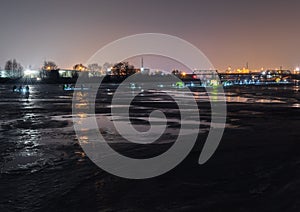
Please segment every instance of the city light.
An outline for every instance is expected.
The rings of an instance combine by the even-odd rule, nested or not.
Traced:
[[[24,72],[24,76],[31,76],[29,75],[34,74],[34,71],[30,70],[31,69],[26,69]]]
[[[24,72],[24,77],[29,78],[35,78],[39,76],[39,71],[38,70],[34,70],[26,69]]]

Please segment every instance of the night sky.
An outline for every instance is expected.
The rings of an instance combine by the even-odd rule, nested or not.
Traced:
[[[243,67],[248,61],[251,68],[275,68],[280,66],[284,68],[291,69],[300,64],[300,0],[247,0],[243,1],[231,0],[184,0],[161,1],[149,0],[145,1],[141,0],[89,0],[49,0],[45,1],[37,0],[1,0],[0,15],[1,38],[0,43],[0,66],[4,68],[4,64],[8,59],[15,58],[25,66],[31,65],[35,68],[40,67],[44,60],[54,60],[60,67],[68,68],[77,63],[83,63],[99,49],[106,44],[119,38],[133,34],[150,32],[170,34],[189,41],[203,51],[219,71],[230,65],[234,68]]]

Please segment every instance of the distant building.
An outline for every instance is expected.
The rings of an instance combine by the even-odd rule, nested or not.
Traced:
[[[61,69],[57,72],[59,72],[59,77],[62,78],[73,78],[77,76],[78,76],[78,72],[81,72],[76,70]]]
[[[1,70],[0,73],[0,78],[9,78],[9,74],[7,70]]]
[[[41,75],[41,71],[39,70],[26,69],[24,72],[24,74],[23,78],[38,79],[40,79]]]
[[[216,70],[195,70],[194,69],[193,74],[197,76],[197,80],[198,78],[204,86],[211,85],[218,85],[219,83],[219,78],[218,71]]]
[[[150,70],[151,69],[147,68],[142,67],[140,70],[141,74],[145,75],[149,75],[150,74]]]
[[[249,74],[252,72],[247,68],[245,68],[233,70],[230,68],[229,68],[224,72],[227,74]]]
[[[24,74],[23,70],[0,70],[0,78],[21,78]]]
[[[291,74],[292,74],[290,70],[265,70],[260,73],[260,80],[265,81],[276,82],[287,81],[291,79]]]
[[[193,74],[198,75],[196,76],[200,79],[206,78],[204,79],[214,79],[218,77],[218,71],[216,70],[195,70],[194,69]]]

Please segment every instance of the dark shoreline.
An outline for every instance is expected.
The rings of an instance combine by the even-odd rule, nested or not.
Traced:
[[[26,84],[30,85],[35,84],[74,84],[76,83],[78,78],[64,78],[58,77],[60,78],[53,78],[43,79],[39,81],[37,79],[25,78],[14,79],[6,78],[0,78],[0,84]],[[104,77],[100,77],[86,78],[86,81],[90,83],[97,83],[101,81],[103,83],[120,83],[124,81],[127,77],[125,75],[124,77],[118,76],[110,76],[108,75]],[[270,84],[266,83],[251,85],[233,85],[233,87],[246,86],[267,86],[265,85],[272,86],[292,86],[299,85],[300,75],[298,74],[299,75],[293,74],[295,75],[291,75],[291,82],[287,83],[278,83]],[[174,78],[170,76],[166,75],[167,76],[157,76],[153,75],[153,76],[144,77],[147,81],[150,79],[154,82],[173,82]],[[242,77],[249,76],[249,74],[219,74],[220,79],[226,78],[226,76],[230,76],[232,75],[238,77]],[[196,84],[200,84],[200,80],[198,79],[182,78],[180,79],[184,82],[189,82],[187,83],[193,82]],[[139,78],[138,80],[142,82],[143,82],[143,79]]]

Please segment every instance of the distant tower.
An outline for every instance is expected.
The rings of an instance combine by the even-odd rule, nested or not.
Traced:
[[[246,65],[246,69],[249,69],[249,63],[247,61]]]
[[[140,69],[142,74],[147,75],[151,74],[150,73],[150,68],[145,68],[144,65],[144,61],[142,56],[141,58],[141,65]]]
[[[144,66],[143,57],[141,57],[141,69],[140,67],[142,74],[144,71]]]

